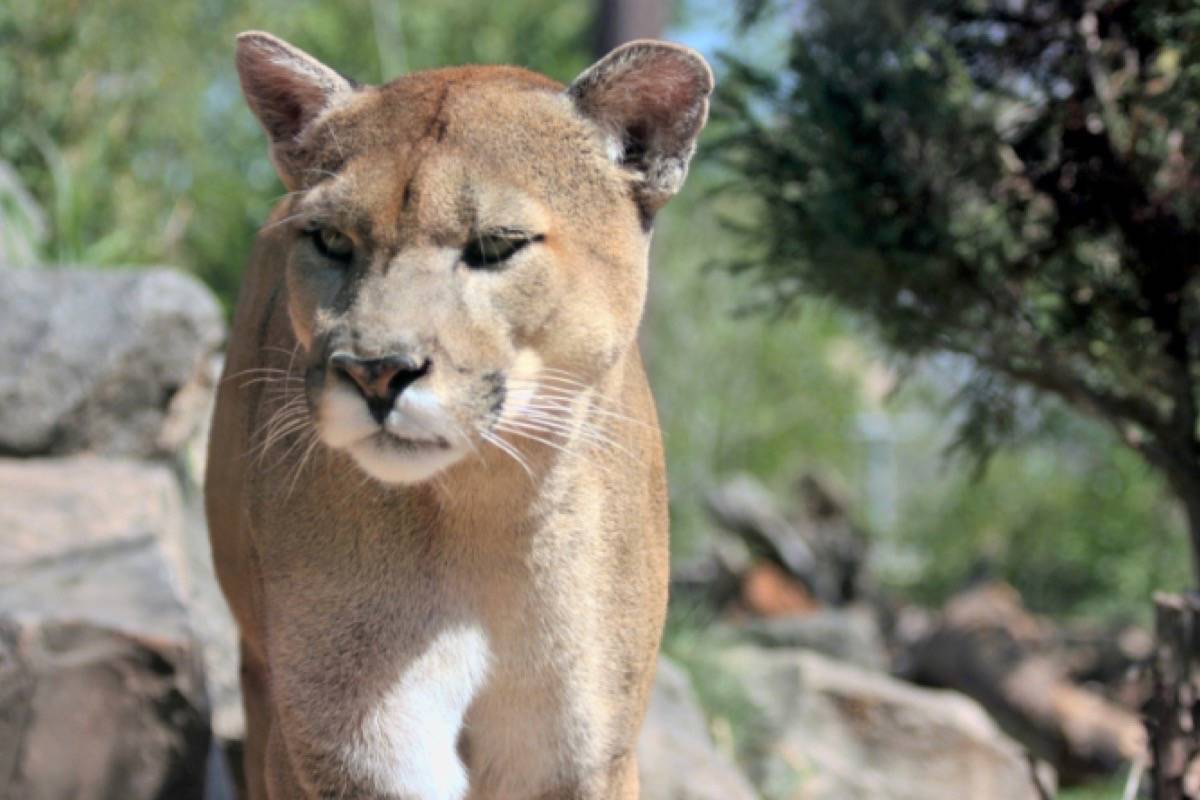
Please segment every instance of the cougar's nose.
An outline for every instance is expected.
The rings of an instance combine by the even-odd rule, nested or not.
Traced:
[[[413,357],[402,355],[391,355],[376,359],[362,359],[347,353],[335,353],[330,360],[332,372],[348,379],[355,385],[363,396],[373,417],[382,424],[391,410],[397,397],[410,385],[429,371],[431,362],[427,359],[419,360]]]

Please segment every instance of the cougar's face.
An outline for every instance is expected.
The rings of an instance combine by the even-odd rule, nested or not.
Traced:
[[[486,82],[472,87],[386,87],[372,92],[313,132],[309,140],[323,146],[326,156],[288,206],[281,236],[290,251],[287,275],[289,317],[303,354],[306,398],[322,442],[346,452],[372,477],[391,484],[419,482],[490,445],[517,447],[530,418],[561,418],[632,342],[644,300],[647,240],[621,174],[604,152],[604,143],[555,92],[490,87]]]
[[[287,309],[303,362],[306,399],[320,437],[328,446],[348,452],[367,473],[385,482],[421,482],[488,444],[506,452],[519,449],[511,439],[553,437],[579,421],[589,394],[632,347],[646,293],[647,222],[680,187],[707,111],[713,75],[701,57],[687,48],[654,41],[629,42],[587,69],[568,87],[516,67],[462,67],[415,73],[381,87],[360,87],[294,46],[259,31],[238,36],[237,67],[245,98],[269,138],[271,160],[290,193],[263,245],[287,253]]]

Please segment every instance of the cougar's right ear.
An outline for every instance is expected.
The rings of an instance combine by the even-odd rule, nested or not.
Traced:
[[[618,47],[579,76],[566,91],[578,109],[609,135],[615,160],[634,175],[637,200],[647,220],[682,187],[696,139],[708,118],[708,98],[713,89],[713,73],[703,58],[690,48],[654,40],[637,40]]]
[[[284,184],[290,191],[300,187],[303,157],[299,140],[306,127],[324,110],[332,106],[353,91],[355,85],[335,71],[301,50],[267,33],[250,30],[237,36],[236,63],[242,89],[248,104],[269,137],[271,161]]]

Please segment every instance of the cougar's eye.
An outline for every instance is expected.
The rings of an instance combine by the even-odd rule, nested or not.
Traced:
[[[321,255],[332,260],[348,264],[352,257],[354,252],[354,243],[347,235],[331,228],[319,226],[314,226],[304,229],[304,234],[312,240],[314,246]]]
[[[531,243],[543,241],[544,236],[515,231],[478,234],[464,246],[462,259],[467,266],[476,269],[496,268]]]

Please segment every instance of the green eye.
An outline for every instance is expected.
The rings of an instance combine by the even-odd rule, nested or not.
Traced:
[[[463,263],[474,269],[484,269],[493,268],[506,261],[519,251],[532,243],[542,241],[544,236],[512,231],[480,234],[467,243],[463,251]]]
[[[320,226],[314,226],[304,230],[304,234],[310,238],[318,252],[325,257],[343,263],[348,263],[352,258],[354,251],[354,243],[348,236],[334,229]]]

